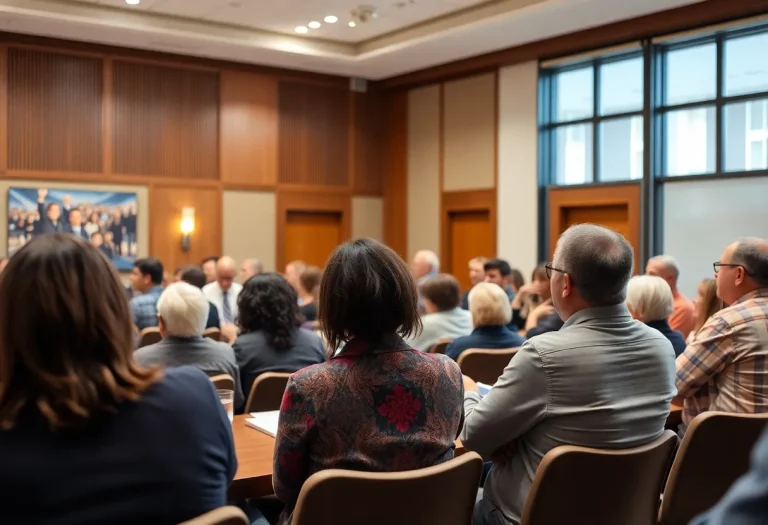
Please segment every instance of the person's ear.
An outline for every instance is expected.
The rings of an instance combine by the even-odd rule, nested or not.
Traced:
[[[164,321],[161,315],[157,313],[158,322],[158,326],[160,333],[162,337],[166,337],[167,333],[166,332],[166,326]]]
[[[742,284],[744,281],[746,277],[746,272],[744,268],[742,267],[736,267],[736,274],[735,283],[737,286]]]
[[[563,298],[570,296],[573,292],[573,284],[570,275],[566,273],[563,273],[562,276],[564,284],[562,294]]]

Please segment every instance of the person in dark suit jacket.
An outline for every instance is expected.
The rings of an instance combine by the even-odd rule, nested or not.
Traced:
[[[190,265],[181,268],[178,270],[179,280],[189,283],[201,289],[206,285],[206,277],[204,271],[198,266]],[[206,329],[211,328],[220,328],[221,326],[219,312],[216,305],[209,301],[209,312],[206,325]]]
[[[472,316],[474,331],[469,335],[454,339],[446,348],[445,354],[457,361],[462,352],[468,349],[506,349],[520,347],[526,340],[508,328],[512,315],[509,299],[505,291],[498,285],[493,283],[483,282],[475,285],[471,290],[469,296],[469,309]]]
[[[82,221],[82,211],[78,208],[67,210],[65,207],[65,216],[66,222],[65,227],[65,231],[73,234],[85,240],[89,240],[90,238]]]
[[[237,323],[241,332],[232,345],[240,371],[243,392],[246,399],[249,395],[254,381],[263,372],[294,372],[311,365],[325,362],[326,354],[324,346],[317,334],[299,327],[303,319],[299,311],[297,293],[287,280],[277,273],[265,273],[251,277],[246,283],[238,297],[238,316]]]
[[[62,220],[61,215],[61,206],[56,203],[50,203],[46,206],[45,202],[48,192],[45,188],[38,189],[38,211],[41,218],[36,226],[35,235],[63,232],[67,232],[66,225]]]
[[[677,357],[686,349],[685,339],[681,333],[672,329],[667,320],[674,310],[674,300],[671,289],[666,281],[660,277],[647,275],[631,277],[628,284],[626,301],[628,309],[634,318],[659,331],[669,340]]]

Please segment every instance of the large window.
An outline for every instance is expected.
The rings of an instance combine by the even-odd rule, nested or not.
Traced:
[[[549,182],[556,184],[578,184],[636,179],[641,179],[643,172],[643,61],[640,50],[632,53],[597,59],[571,66],[546,70],[542,78],[542,93],[544,97],[542,109],[542,144]]]
[[[669,38],[662,42],[644,41],[635,50],[604,56],[594,55],[587,59],[546,65],[541,68],[540,111],[540,159],[543,183],[562,185],[638,180],[646,176],[663,180],[688,176],[731,176],[768,172],[768,24],[753,24],[748,27],[713,30],[700,36]],[[644,81],[644,71],[652,72],[648,82]],[[650,159],[649,166],[644,166],[644,159]]]

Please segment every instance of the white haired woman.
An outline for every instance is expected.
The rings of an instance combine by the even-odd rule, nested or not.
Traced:
[[[660,277],[644,275],[632,277],[628,284],[626,303],[631,314],[634,318],[657,330],[669,339],[677,357],[683,352],[686,346],[685,339],[681,333],[671,329],[668,319],[674,310],[674,301],[671,289],[666,281]]]
[[[446,348],[446,355],[456,360],[463,351],[469,349],[503,349],[520,347],[526,340],[508,328],[512,315],[510,303],[506,292],[496,283],[482,282],[475,285],[469,293],[469,305],[474,329],[470,335],[456,338]]]

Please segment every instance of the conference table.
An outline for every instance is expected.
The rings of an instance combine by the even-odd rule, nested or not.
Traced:
[[[238,469],[232,484],[229,489],[229,500],[241,500],[266,496],[273,494],[272,482],[273,462],[275,439],[268,435],[246,425],[245,420],[250,415],[239,415],[234,417],[233,426],[233,433],[238,464]],[[667,423],[668,427],[676,421],[678,425],[683,407],[672,404]],[[461,442],[456,440],[456,452],[458,456],[464,452]]]

